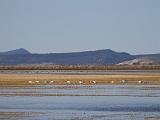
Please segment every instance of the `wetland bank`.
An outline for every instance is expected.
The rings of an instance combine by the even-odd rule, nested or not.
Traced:
[[[143,119],[148,120],[150,119],[155,120],[160,119],[160,72],[159,70],[117,70],[111,71],[107,70],[79,70],[81,71],[73,70],[17,70],[0,70],[0,119],[9,120],[36,120],[34,119],[43,120],[86,120],[102,120],[106,119],[113,120],[122,120],[126,119],[141,120]]]

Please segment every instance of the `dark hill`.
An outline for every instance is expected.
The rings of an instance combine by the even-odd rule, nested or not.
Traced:
[[[19,48],[21,49],[18,49],[10,51],[4,52],[0,52],[0,55],[13,55],[22,54],[20,55],[25,54],[31,54],[31,53],[23,48]]]
[[[30,64],[56,64],[69,65],[88,64],[117,64],[124,61],[130,60],[135,58],[135,57],[127,53],[123,52],[116,52],[109,49],[93,51],[78,52],[66,53],[59,53],[41,54],[32,54],[27,51],[28,50],[22,49],[18,49],[16,50],[0,53],[0,65],[11,65]]]

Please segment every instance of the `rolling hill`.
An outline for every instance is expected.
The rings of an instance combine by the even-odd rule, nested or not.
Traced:
[[[31,53],[23,48],[18,49],[5,52],[0,52],[0,55],[15,55],[19,54],[20,55],[27,54],[31,54]]]
[[[118,52],[108,49],[92,51],[77,52],[65,53],[60,53],[40,54],[33,54],[23,48],[5,52],[0,52],[0,63],[1,67],[3,65],[85,65],[89,64],[104,65],[146,65],[160,65],[160,54],[155,54],[137,55],[132,55],[128,53],[124,52]]]
[[[128,60],[134,59],[135,57],[127,53],[123,52],[116,52],[109,49],[100,50],[92,51],[77,52],[67,53],[59,53],[41,54],[32,54],[26,50],[24,49],[18,49],[12,51],[0,53],[0,65],[13,65],[36,64],[53,64],[70,65],[89,64],[115,64]]]

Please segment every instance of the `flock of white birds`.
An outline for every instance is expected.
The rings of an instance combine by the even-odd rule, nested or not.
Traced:
[[[41,82],[37,80],[35,81],[28,81],[29,84],[35,83],[39,83]],[[140,84],[143,84],[143,81],[140,80],[136,83]],[[121,80],[121,83],[127,83],[127,80]],[[71,84],[71,81],[67,80],[69,81],[66,81],[66,84]],[[84,83],[81,79],[79,82],[79,84],[83,84]],[[53,80],[48,82],[51,84],[55,83],[54,82]],[[114,84],[116,82],[112,80],[112,81],[109,82],[112,84]],[[94,81],[92,81],[93,84],[97,84],[96,83],[95,79]],[[44,83],[47,83],[47,81],[44,81]]]

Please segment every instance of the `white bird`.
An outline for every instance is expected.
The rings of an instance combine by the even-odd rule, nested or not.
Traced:
[[[79,81],[80,84],[84,83],[82,82],[84,81]]]
[[[125,83],[126,83],[126,80],[123,80],[120,82]]]
[[[70,84],[72,82],[68,81],[67,80],[67,84]]]
[[[32,81],[28,81],[28,83],[32,83]]]
[[[138,81],[139,84],[142,84],[144,82],[142,81]]]
[[[111,81],[112,85],[114,82],[115,81]]]
[[[95,81],[91,81],[95,84],[97,82]]]
[[[50,81],[50,83],[53,83],[55,81]]]

